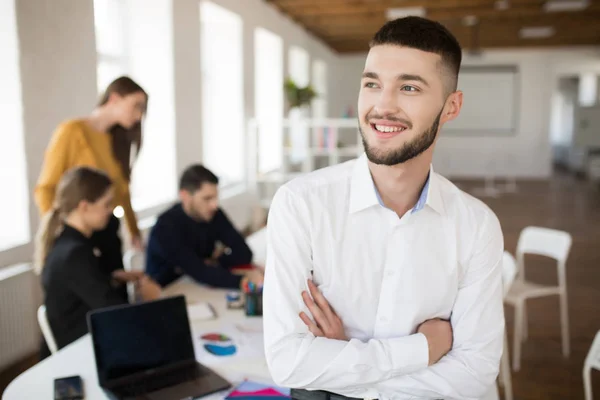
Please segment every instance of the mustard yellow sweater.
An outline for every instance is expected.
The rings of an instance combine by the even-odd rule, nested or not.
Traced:
[[[122,172],[120,165],[113,155],[112,148],[112,136],[103,132],[96,131],[83,120],[75,119],[61,123],[56,129],[46,150],[44,162],[35,190],[35,199],[41,215],[51,209],[55,196],[56,187],[63,174],[69,169],[80,166],[88,166],[98,168],[108,174],[113,181],[115,190],[115,204],[123,207],[128,228],[132,236],[138,236],[139,232],[136,217],[131,205],[129,185]]]

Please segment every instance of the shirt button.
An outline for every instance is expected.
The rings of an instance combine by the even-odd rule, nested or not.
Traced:
[[[395,272],[392,270],[388,270],[386,273],[386,274],[388,277],[393,276]]]
[[[382,322],[387,322],[387,318],[383,316],[378,319]]]

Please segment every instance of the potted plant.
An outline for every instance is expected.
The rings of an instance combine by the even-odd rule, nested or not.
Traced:
[[[284,88],[287,101],[291,109],[304,106],[309,104],[316,95],[316,93],[311,85],[304,87],[298,87],[292,79],[287,78],[284,84]]]

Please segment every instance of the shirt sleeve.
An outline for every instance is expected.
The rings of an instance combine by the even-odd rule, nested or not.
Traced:
[[[77,247],[69,257],[62,270],[65,282],[68,288],[84,301],[91,309],[96,309],[114,305],[125,304],[126,300],[122,295],[121,291],[111,285],[110,279],[107,279],[107,275],[98,267],[98,262],[93,253],[87,247]]]
[[[173,268],[178,267],[187,275],[191,277],[198,282],[206,284],[214,287],[227,288],[239,288],[242,277],[233,274],[225,268],[206,264],[202,258],[187,244],[182,232],[174,226],[170,226],[167,221],[162,223],[165,225],[157,226],[153,229],[153,237],[151,240],[159,244]]]
[[[302,300],[301,293],[307,286],[306,282],[312,269],[309,209],[304,202],[284,185],[277,192],[272,202],[267,225],[267,257],[265,276],[263,311],[265,339],[265,351],[268,367],[276,383],[285,387],[343,391],[373,386],[397,376],[416,372],[425,369],[428,363],[428,344],[424,335],[416,334],[399,338],[342,341],[313,336],[299,317],[300,310],[309,313]]]
[[[217,225],[217,237],[224,245],[230,249],[230,252],[222,255],[218,259],[219,265],[229,268],[238,265],[250,264],[252,261],[253,254],[242,235],[238,231],[223,211],[219,210],[216,218],[218,218]]]
[[[41,216],[50,210],[54,201],[56,188],[62,176],[72,164],[72,154],[77,150],[77,129],[74,125],[66,123],[58,127],[54,133],[46,149],[42,168],[33,194]]]
[[[452,350],[437,363],[430,367],[415,373],[381,382],[376,387],[380,393],[390,397],[402,393],[424,398],[435,398],[473,400],[482,398],[495,383],[503,348],[504,324],[502,285],[502,259],[504,247],[502,231],[497,218],[490,210],[481,225],[473,249],[472,255],[466,266],[466,271],[461,283],[451,317],[454,338]]]

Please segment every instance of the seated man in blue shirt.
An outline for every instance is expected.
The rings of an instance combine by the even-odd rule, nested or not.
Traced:
[[[179,191],[180,201],[160,216],[151,231],[147,248],[146,273],[162,286],[166,286],[185,274],[191,277],[197,282],[220,288],[241,288],[247,281],[262,285],[263,274],[261,270],[251,269],[243,276],[230,272],[233,267],[251,264],[253,254],[241,234],[236,229],[218,205],[218,177],[201,165],[192,165],[185,170],[180,180]]]

